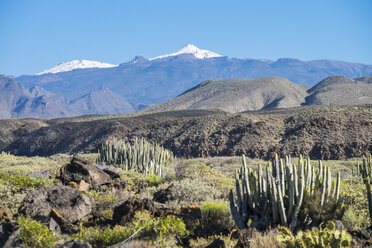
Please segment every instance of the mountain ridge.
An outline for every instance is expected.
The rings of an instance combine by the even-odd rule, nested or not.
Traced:
[[[220,79],[239,78],[248,79],[272,76],[277,76],[286,78],[292,82],[308,86],[312,86],[328,76],[337,75],[344,75],[351,78],[357,78],[372,75],[372,65],[367,65],[338,61],[326,60],[303,61],[296,59],[282,58],[275,61],[262,59],[245,59],[231,58],[226,56],[203,59],[198,59],[193,54],[187,53],[151,60],[138,56],[132,60],[110,68],[91,68],[68,71],[59,73],[16,77],[18,81],[28,88],[38,85],[55,94],[70,98],[76,98],[88,93],[104,83],[117,94],[123,97],[132,105],[151,105],[166,101],[176,96],[208,79]]]
[[[134,111],[133,107],[123,98],[119,96],[106,87],[101,87],[100,89],[93,91],[86,95],[78,98],[74,100],[70,100],[46,90],[39,86],[35,86],[29,90],[12,78],[0,74],[0,118],[55,118],[77,116],[91,114],[110,114],[119,112],[122,113],[128,113]]]

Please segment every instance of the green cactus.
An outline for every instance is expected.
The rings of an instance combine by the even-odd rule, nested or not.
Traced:
[[[100,163],[113,164],[125,170],[133,170],[147,175],[150,174],[154,174],[161,176],[164,170],[164,167],[173,161],[175,157],[172,152],[155,143],[151,143],[144,139],[138,139],[136,138],[133,144],[126,142],[123,140],[113,140],[102,145],[98,152],[98,157],[97,162]]]
[[[363,179],[363,181],[366,187],[367,191],[367,195],[369,210],[370,218],[372,221],[372,198],[371,187],[372,179],[371,175],[372,169],[372,162],[371,155],[370,155],[366,157],[363,157],[363,160],[362,164],[357,163],[357,175],[361,175]]]
[[[255,174],[247,165],[243,154],[242,159],[242,165],[240,172],[236,171],[236,200],[232,191],[230,191],[229,196],[231,211],[235,221],[239,229],[243,229],[247,227],[247,223],[250,218],[251,226],[262,229],[280,224],[288,227],[293,230],[297,223],[299,213],[303,204],[304,199],[314,194],[315,190],[321,191],[321,202],[319,208],[323,207],[324,203],[330,200],[338,202],[340,186],[340,173],[337,174],[337,181],[332,184],[330,168],[323,166],[320,161],[318,170],[312,165],[310,159],[304,159],[300,156],[297,165],[292,164],[290,157],[286,157],[285,160],[281,159],[276,155],[274,161],[266,166],[266,173],[263,174],[261,164]]]
[[[337,230],[334,222],[330,221],[324,229],[320,227],[305,232],[299,231],[295,236],[288,228],[284,227],[279,227],[279,233],[277,237],[278,241],[288,248],[294,248],[301,247],[305,248],[316,247],[326,247],[335,248],[346,247],[350,247],[352,239],[351,235],[344,230]]]

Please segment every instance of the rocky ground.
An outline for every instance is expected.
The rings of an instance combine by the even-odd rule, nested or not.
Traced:
[[[0,150],[7,151],[17,155],[36,156],[48,156],[59,153],[97,152],[98,147],[108,139],[117,138],[123,138],[131,140],[137,137],[144,137],[150,141],[156,142],[173,151],[176,156],[186,158],[216,156],[233,156],[245,154],[250,157],[267,159],[272,157],[273,152],[281,154],[296,156],[300,154],[316,159],[343,159],[361,156],[372,151],[372,109],[370,104],[361,106],[330,106],[306,107],[249,112],[236,114],[230,114],[219,111],[193,110],[176,111],[148,114],[100,116],[90,116],[74,118],[47,120],[19,119],[0,120]]]
[[[178,247],[271,247],[287,247],[284,243],[278,242],[278,229],[262,230],[251,229],[237,230],[229,209],[228,192],[234,188],[233,172],[241,166],[241,159],[237,157],[224,157],[189,159],[178,159],[171,164],[163,177],[151,175],[147,176],[136,172],[124,171],[116,167],[94,164],[98,154],[84,154],[77,156],[58,154],[47,158],[35,157],[17,157],[3,152],[0,156],[0,247]],[[342,216],[332,217],[338,229],[345,229],[352,235],[354,248],[371,245],[372,232],[368,227],[370,223],[368,213],[364,186],[359,178],[353,176],[357,158],[346,161],[323,161],[331,167],[333,172],[341,172],[343,180],[341,195],[343,210]],[[248,159],[249,166],[254,168],[267,162],[257,159]],[[301,228],[308,228],[304,223]],[[311,203],[306,209],[311,209]]]

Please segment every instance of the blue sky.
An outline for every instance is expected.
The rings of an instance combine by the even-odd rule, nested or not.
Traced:
[[[231,57],[277,59],[283,57],[299,58],[303,60],[330,59],[372,64],[372,1],[367,0],[295,1],[278,0],[272,1],[229,1],[207,0],[191,1],[171,0],[167,1],[81,0],[0,0],[0,74],[14,75],[33,74],[54,66],[61,62],[76,59],[85,59],[117,64],[131,60],[136,55],[151,57],[176,51],[188,43]]]

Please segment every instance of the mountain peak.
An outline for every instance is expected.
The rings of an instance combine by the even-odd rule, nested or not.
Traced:
[[[71,71],[75,69],[96,68],[107,68],[119,66],[117,65],[110,64],[96,61],[84,60],[74,60],[67,62],[63,62],[54,67],[51,68],[42,72],[36,74],[36,75],[40,75],[50,73],[57,73],[62,72]]]
[[[148,59],[151,60],[159,59],[163,58],[180,55],[181,54],[193,54],[196,58],[201,59],[217,57],[222,57],[222,55],[212,52],[208,50],[201,49],[190,43],[188,44],[178,51],[174,53],[163,55]]]

